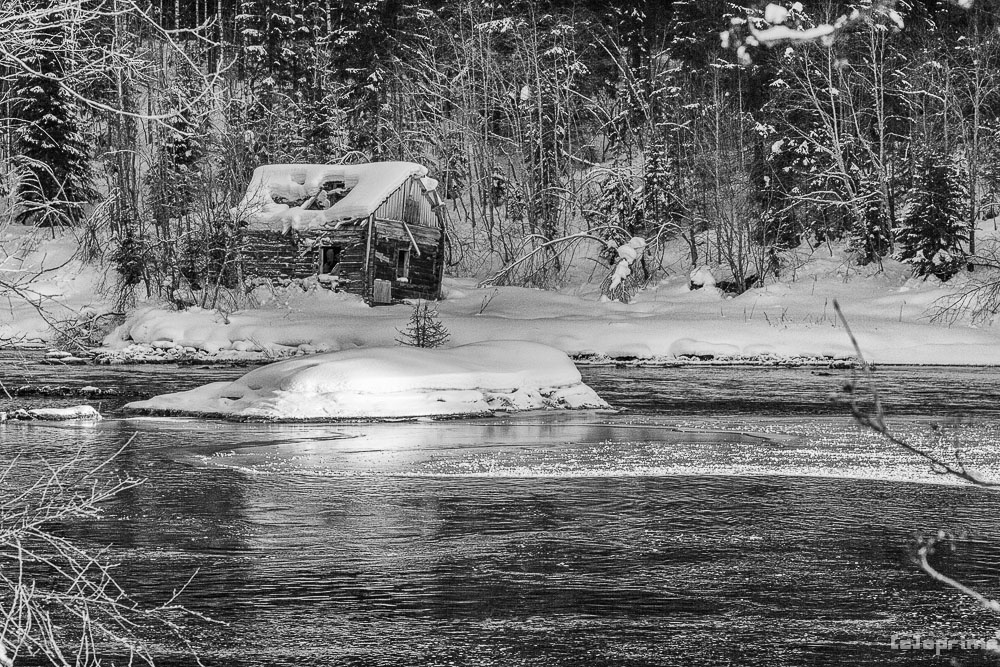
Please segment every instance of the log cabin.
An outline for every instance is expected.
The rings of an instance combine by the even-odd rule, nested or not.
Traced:
[[[232,214],[242,228],[241,252],[244,277],[250,284],[273,283],[316,276],[323,286],[360,295],[368,305],[387,304],[410,298],[439,299],[444,265],[444,215],[435,180],[427,176],[427,168],[411,162],[377,162],[353,165],[280,164],[260,166],[254,171],[247,193]]]

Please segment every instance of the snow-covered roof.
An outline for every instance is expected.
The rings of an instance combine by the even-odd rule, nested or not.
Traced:
[[[410,178],[418,179],[425,192],[434,190],[438,183],[427,176],[427,169],[420,164],[408,162],[376,162],[354,165],[280,164],[262,166],[255,169],[246,194],[240,204],[232,210],[234,218],[248,223],[250,229],[305,230],[335,225],[350,220],[366,218],[382,205],[388,197]],[[331,203],[330,196],[336,197],[339,193],[331,193],[323,190],[323,184],[342,183],[343,197]],[[302,202],[298,205],[275,202],[276,197],[292,202]]]

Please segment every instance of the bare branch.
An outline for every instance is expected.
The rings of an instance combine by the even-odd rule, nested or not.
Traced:
[[[858,359],[860,371],[863,375],[872,400],[872,407],[868,410],[860,404],[861,396],[857,390],[858,386],[854,378],[847,389],[850,395],[850,406],[852,415],[859,424],[877,433],[893,444],[927,461],[935,472],[949,475],[978,486],[989,488],[1000,488],[1000,481],[984,480],[966,468],[957,454],[953,463],[923,449],[896,435],[886,423],[884,409],[871,365],[866,361],[859,344],[837,300],[833,301],[834,308],[849,337]]]

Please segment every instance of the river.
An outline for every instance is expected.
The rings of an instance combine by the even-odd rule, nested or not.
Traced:
[[[989,593],[1000,594],[1000,533],[997,494],[957,484],[856,426],[831,399],[850,379],[850,372],[807,369],[691,367],[642,369],[582,368],[585,380],[622,413],[529,414],[485,420],[326,425],[248,424],[183,419],[129,418],[119,410],[125,400],[237,376],[246,369],[142,366],[105,368],[48,366],[9,357],[2,360],[4,386],[42,385],[115,387],[119,394],[100,399],[107,419],[95,425],[9,423],[0,427],[3,456],[55,459],[76,448],[95,462],[133,438],[108,471],[147,479],[107,505],[103,517],[73,526],[73,535],[93,548],[110,544],[121,584],[152,605],[195,576],[180,602],[222,623],[189,620],[186,631],[206,665],[759,665],[938,664],[952,656],[972,665],[988,659],[976,651],[904,651],[890,648],[892,634],[981,639],[993,637],[997,622],[971,600],[927,578],[912,561],[913,534],[947,529],[965,536],[932,561],[944,571]],[[945,454],[960,446],[964,459],[986,475],[1000,476],[995,369],[883,368],[876,373],[898,432]],[[74,404],[80,397],[16,396],[4,404]],[[189,659],[162,649],[163,664],[191,664]]]

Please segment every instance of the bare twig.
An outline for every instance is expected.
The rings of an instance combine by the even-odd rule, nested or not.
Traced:
[[[851,396],[850,405],[852,415],[859,424],[874,431],[891,443],[929,462],[936,473],[951,475],[975,485],[990,488],[1000,488],[1000,482],[985,480],[969,471],[957,455],[954,462],[948,461],[911,443],[895,434],[886,423],[884,409],[871,366],[866,360],[846,318],[837,300],[833,301],[834,308],[850,339],[859,360],[859,368],[866,381],[873,403],[871,409],[865,409],[860,403],[860,397],[853,380],[848,389]]]
[[[987,610],[996,613],[1000,613],[1000,601],[988,597],[952,578],[940,572],[929,563],[928,556],[934,553],[934,546],[948,537],[942,532],[936,537],[921,539],[916,553],[917,561],[923,571],[936,580],[955,589],[978,602]]]
[[[115,581],[110,549],[89,551],[54,529],[71,521],[99,517],[102,505],[127,489],[136,488],[143,480],[131,477],[107,477],[105,468],[132,442],[131,438],[113,455],[88,465],[82,448],[61,463],[15,456],[0,472],[0,592],[0,667],[18,662],[19,657],[36,657],[55,665],[95,666],[103,663],[105,653],[127,654],[129,663],[154,664],[154,654],[145,637],[157,629],[165,632],[199,663],[190,643],[184,636],[181,620],[187,616],[210,620],[179,605],[177,599],[190,580],[160,606],[143,607]]]
[[[864,374],[873,404],[870,410],[860,406],[856,384],[853,380],[848,389],[851,396],[850,403],[852,415],[859,424],[874,431],[891,443],[929,462],[934,472],[953,476],[976,486],[992,489],[1000,488],[1000,483],[983,479],[969,471],[962,462],[957,451],[955,455],[955,462],[949,462],[932,453],[925,451],[893,433],[886,422],[884,409],[874,377],[871,365],[866,361],[860,347],[838,302],[834,300],[834,308],[850,339],[860,362],[860,372]],[[1000,601],[989,597],[939,571],[929,563],[928,556],[934,553],[935,546],[949,537],[942,531],[935,537],[917,539],[916,560],[922,570],[934,579],[973,599],[989,611],[1000,614]]]

